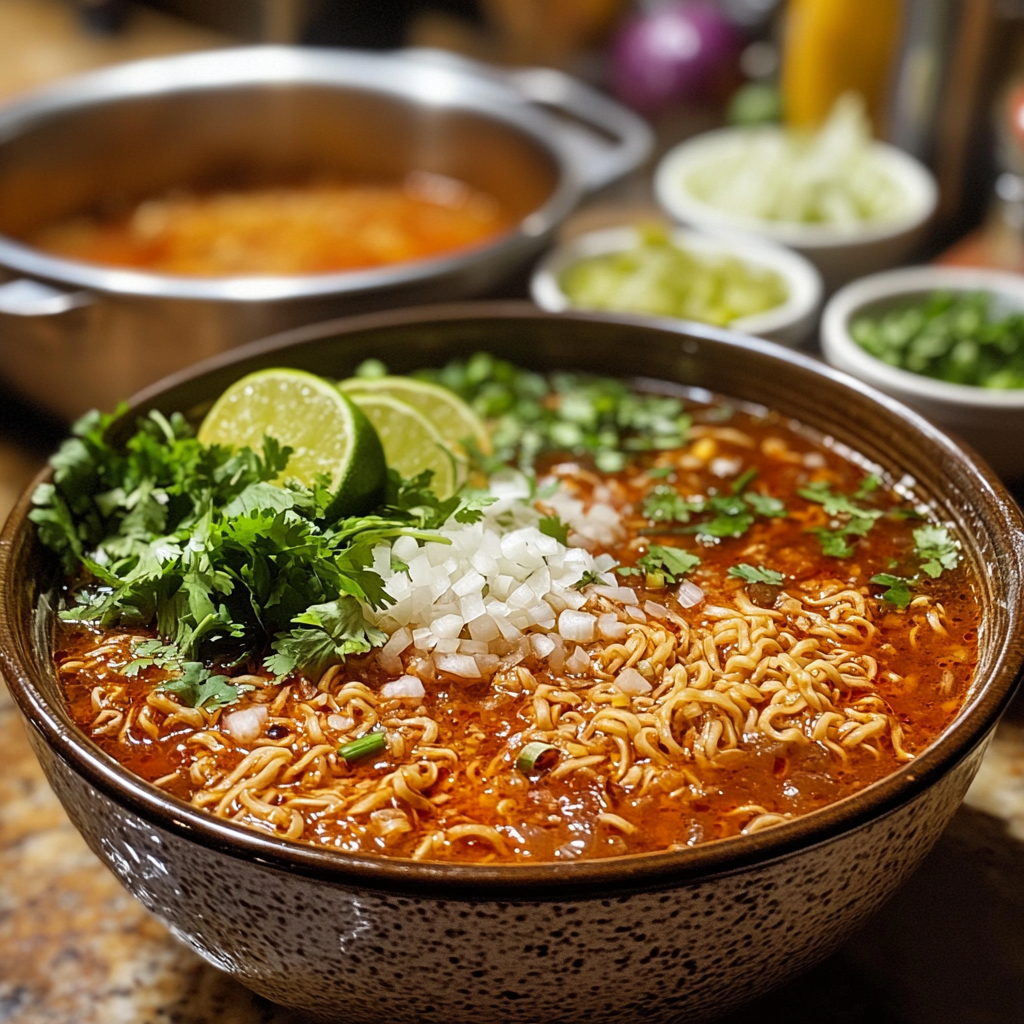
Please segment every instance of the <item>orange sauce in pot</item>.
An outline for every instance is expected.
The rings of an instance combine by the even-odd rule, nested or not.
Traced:
[[[25,239],[29,244],[63,258],[165,274],[210,277],[249,275],[303,275],[363,270],[440,256],[480,244],[508,229],[510,220],[496,199],[459,181],[416,171],[399,184],[323,181],[301,185],[216,191],[206,193],[174,192],[139,203],[128,212],[116,216],[82,215],[47,225]]]

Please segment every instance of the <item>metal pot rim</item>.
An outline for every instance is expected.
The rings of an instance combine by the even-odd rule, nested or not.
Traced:
[[[556,162],[558,182],[548,199],[511,229],[489,242],[444,256],[365,270],[309,275],[193,277],[128,270],[55,257],[0,233],[0,266],[34,277],[110,294],[235,302],[266,302],[393,289],[453,274],[476,263],[482,256],[528,248],[554,228],[575,206],[584,191],[583,180],[554,118],[484,66],[458,60],[436,60],[418,51],[381,53],[276,46],[254,46],[147,59],[103,69],[64,80],[0,110],[0,145],[49,117],[82,108],[148,96],[300,83],[312,85],[350,87],[384,94],[419,105],[462,110],[499,121],[528,138]]]

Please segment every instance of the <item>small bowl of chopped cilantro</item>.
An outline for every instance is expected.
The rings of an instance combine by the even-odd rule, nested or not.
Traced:
[[[822,350],[828,362],[911,406],[965,440],[1006,479],[1024,477],[1024,276],[994,270],[921,266],[874,274],[846,286],[828,302],[822,321]]]
[[[821,278],[808,260],[779,246],[725,234],[710,234],[649,224],[608,228],[583,234],[555,248],[537,267],[530,285],[534,301],[542,308],[555,313],[571,309],[629,313],[695,321],[765,338],[790,346],[800,345],[812,331],[822,296]]]

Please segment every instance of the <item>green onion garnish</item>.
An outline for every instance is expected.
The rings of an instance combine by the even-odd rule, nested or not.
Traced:
[[[374,731],[366,734],[339,747],[337,752],[346,762],[350,763],[371,755],[379,753],[386,749],[386,740],[385,733],[381,731]]]
[[[521,751],[516,760],[516,766],[521,772],[526,773],[537,771],[547,771],[554,767],[560,757],[561,751],[557,747],[547,743],[537,741],[528,743]]]

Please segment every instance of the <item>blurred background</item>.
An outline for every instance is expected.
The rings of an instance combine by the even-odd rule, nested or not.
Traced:
[[[1014,121],[1013,106],[1024,78],[1024,1],[1012,0],[706,0],[688,3],[671,0],[216,0],[1,0],[0,5],[0,98],[7,98],[64,75],[139,57],[243,43],[268,42],[355,48],[438,47],[502,65],[549,65],[562,68],[630,103],[652,120],[662,149],[701,130],[731,121],[751,122],[784,116],[789,123],[810,127],[822,121],[838,95],[854,89],[866,98],[876,134],[924,160],[939,176],[943,206],[933,239],[935,248],[958,239],[1001,203],[1015,205],[1014,186],[1006,181],[996,195],[995,174],[1024,169],[1024,129]],[[1024,266],[1015,238],[989,245],[988,260]]]

